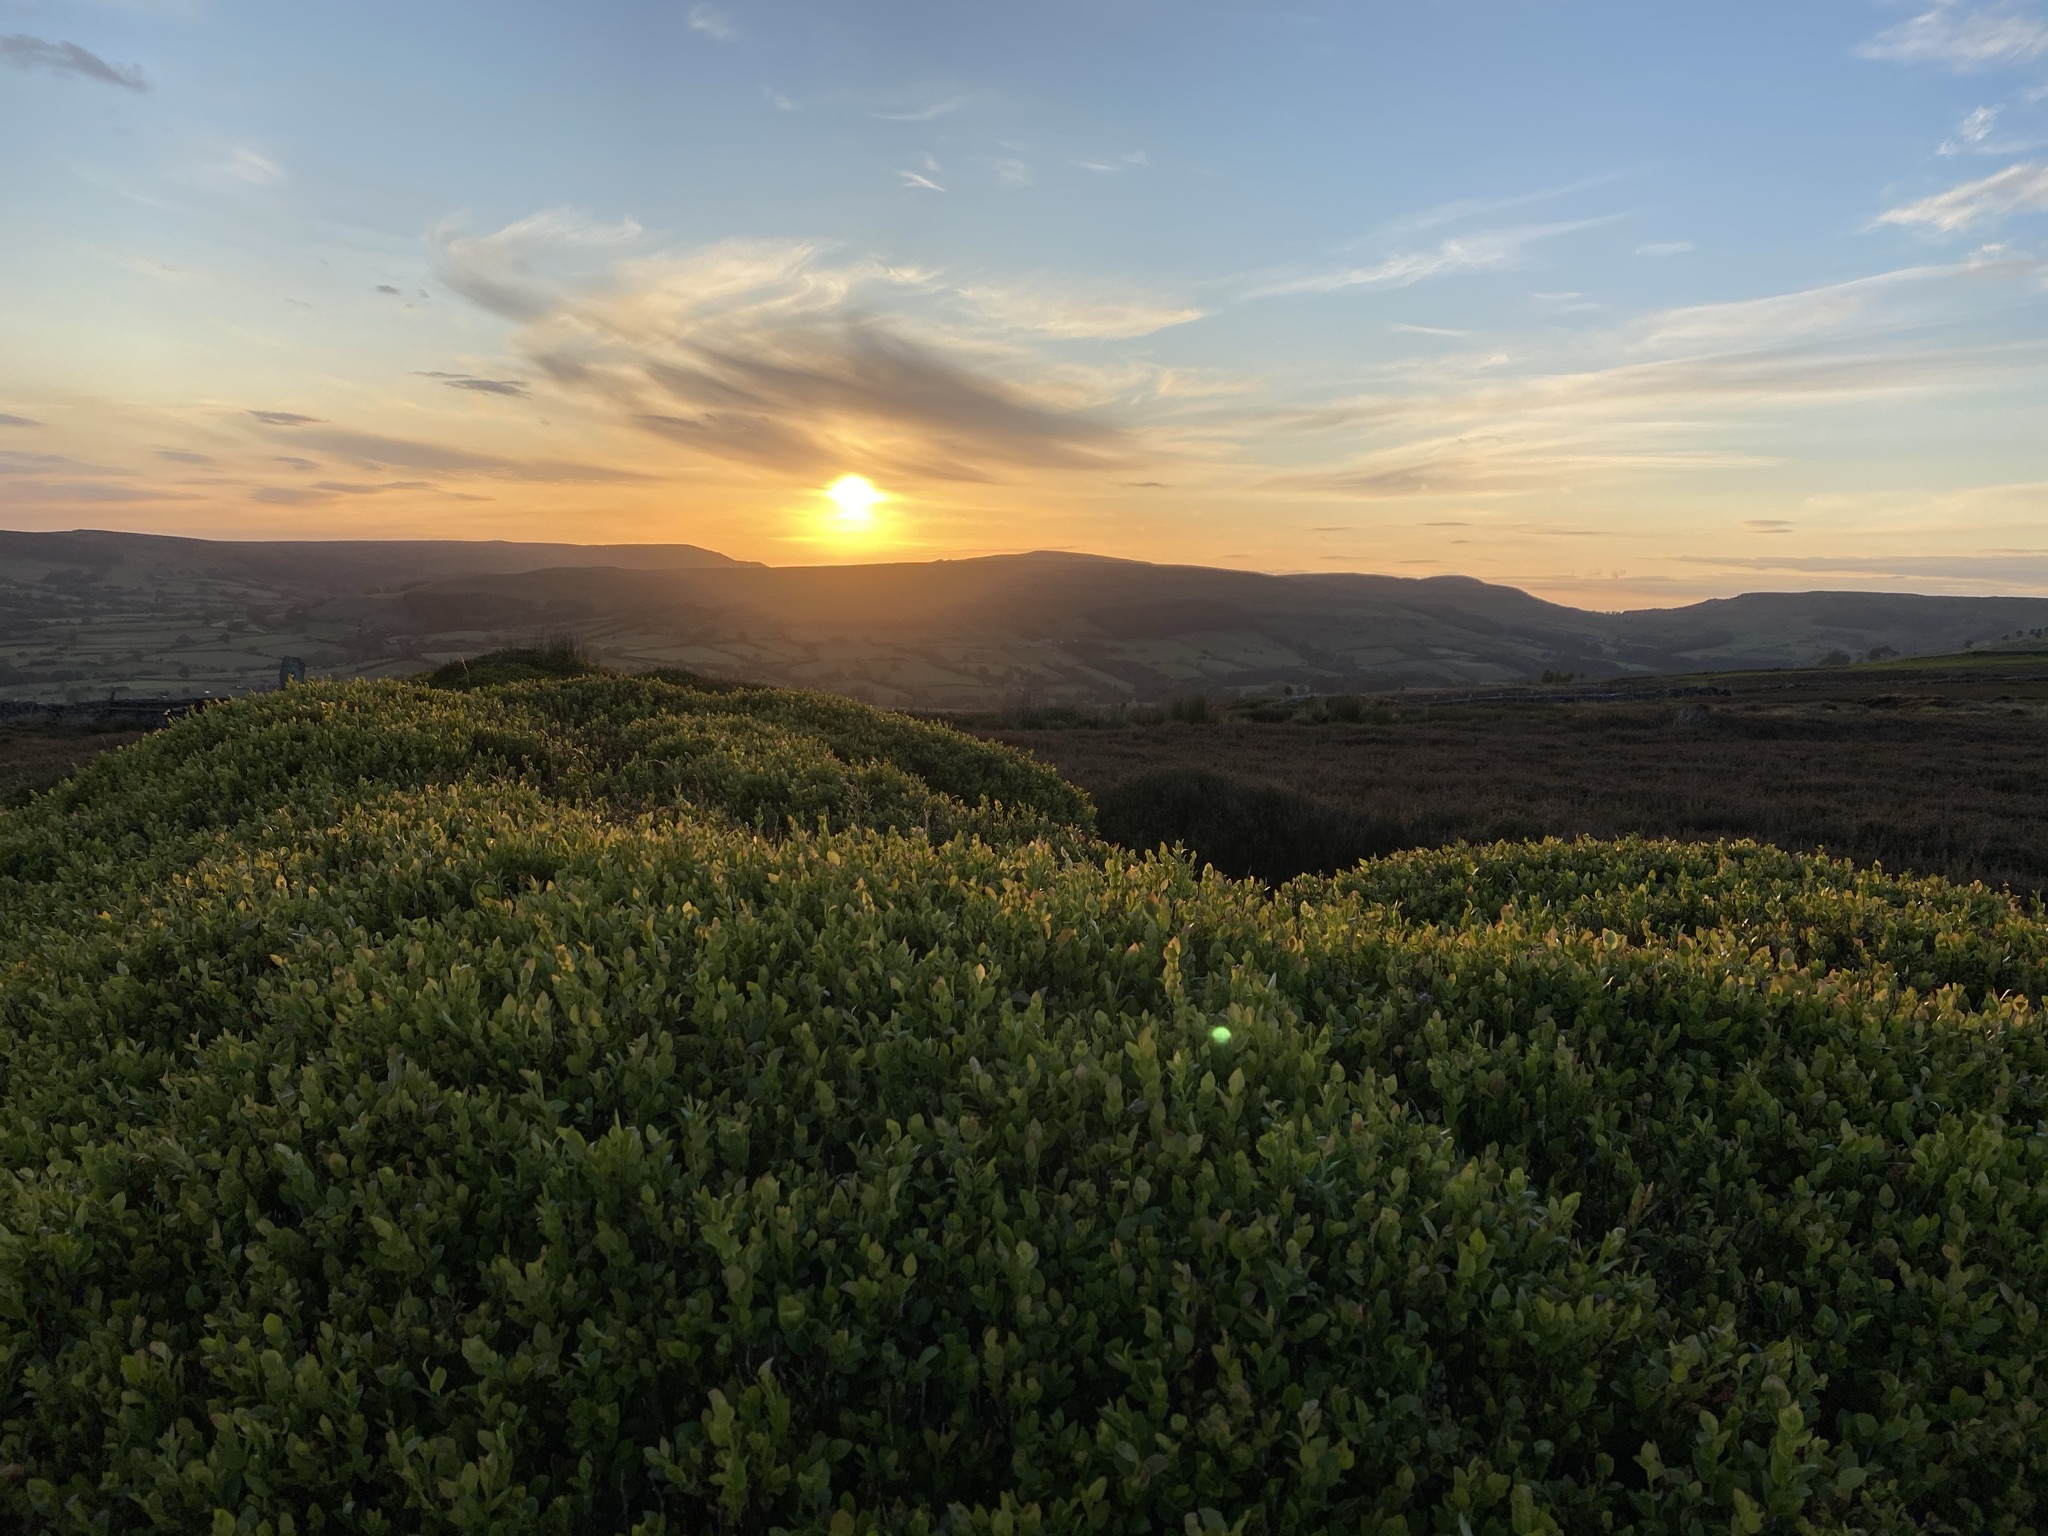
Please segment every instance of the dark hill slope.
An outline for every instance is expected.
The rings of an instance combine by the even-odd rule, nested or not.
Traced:
[[[1011,702],[1159,701],[1193,692],[1288,686],[1322,693],[1505,682],[1557,671],[1606,676],[1811,664],[1834,652],[1926,654],[2048,626],[2048,599],[1941,598],[1849,593],[1757,594],[1681,608],[1617,614],[1582,611],[1467,578],[1327,574],[1287,576],[1051,553],[923,563],[773,568],[736,562],[690,546],[579,546],[433,542],[236,544],[106,533],[0,534],[0,696],[243,690],[276,676],[279,655],[298,655],[321,677],[385,675],[565,633],[621,663],[837,691],[909,708],[991,708]]]
[[[590,546],[483,541],[219,541],[91,530],[37,534],[0,530],[0,697],[64,698],[118,688],[133,694],[242,691],[275,679],[280,655],[299,655],[321,674],[361,675],[418,670],[420,660],[380,620],[383,611],[373,599],[425,581],[598,563],[617,568],[737,567],[727,556],[686,545]],[[460,648],[470,653],[487,648],[468,635]]]
[[[1049,554],[919,564],[656,572],[595,569],[471,577],[424,584],[391,601],[385,623],[422,636],[486,626],[501,634],[567,628],[623,658],[851,691],[909,705],[969,707],[1025,696],[1076,702],[1158,700],[1189,691],[1285,684],[1323,692],[1518,680],[1552,669],[1602,676],[1810,664],[1832,652],[1925,654],[2048,624],[2048,599],[1941,598],[1852,593],[1758,594],[1675,609],[1603,615],[1547,602],[1515,589],[1457,577],[1414,579],[1364,575],[1287,576]]]

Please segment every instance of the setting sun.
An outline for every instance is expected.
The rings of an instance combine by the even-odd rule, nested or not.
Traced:
[[[865,477],[850,474],[840,477],[824,493],[839,509],[838,522],[844,531],[864,531],[872,527],[875,521],[875,508],[887,498]]]

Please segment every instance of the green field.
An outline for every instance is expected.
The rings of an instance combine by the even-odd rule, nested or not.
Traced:
[[[1273,888],[1099,842],[1087,797],[1015,750],[837,698],[513,664],[404,683],[321,684],[219,706],[111,754],[0,819],[0,1526],[35,1532],[1445,1532],[2035,1532],[2044,1524],[2048,1265],[2048,920],[2013,896],[1737,843],[1547,841],[1413,852]]]

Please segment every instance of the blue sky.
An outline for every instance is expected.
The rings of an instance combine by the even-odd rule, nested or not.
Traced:
[[[691,541],[774,562],[957,556],[1046,546],[1279,570],[1462,571],[1609,608],[1769,586],[2048,592],[2048,4],[1825,1],[1688,7],[1487,0],[1402,4],[356,4],[340,7],[171,0],[0,4],[0,524],[259,536],[433,536]],[[866,475],[886,496],[874,518],[849,523],[819,491],[844,473]]]

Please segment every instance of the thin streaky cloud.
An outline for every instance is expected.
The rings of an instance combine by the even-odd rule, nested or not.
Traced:
[[[1610,172],[1531,192],[1490,199],[1480,198],[1461,199],[1432,206],[1417,213],[1396,219],[1389,227],[1396,234],[1417,234],[1443,225],[1491,215],[1552,200],[1619,181],[1625,173]]]
[[[1982,145],[1994,129],[2001,109],[1996,106],[1980,106],[1972,111],[1958,126],[1957,136],[1965,145],[1974,146]],[[1943,145],[1944,152],[1953,152],[1948,145]]]
[[[0,474],[16,475],[20,474],[56,472],[85,472],[120,475],[126,472],[95,465],[88,465],[61,454],[23,452],[11,450],[0,450]]]
[[[1932,8],[1881,32],[1855,50],[1859,56],[1870,59],[1914,63],[1939,63],[1961,72],[2028,62],[2048,51],[2048,24],[2023,5],[2010,2],[1975,6],[1963,0],[1939,0]]]
[[[1204,310],[1156,296],[1140,294],[1071,294],[1034,286],[989,284],[960,288],[959,295],[975,312],[1005,329],[1034,332],[1062,339],[1130,339],[1204,318]]]
[[[963,96],[955,96],[918,108],[901,112],[874,112],[869,115],[881,121],[909,123],[920,123],[932,121],[957,111],[966,104],[967,98]]]
[[[149,91],[148,82],[140,67],[114,65],[84,47],[70,41],[49,41],[25,34],[0,36],[0,59],[18,68],[69,77],[92,79],[137,93]]]
[[[1868,331],[1874,322],[1891,325],[1925,319],[1956,294],[1988,283],[2039,281],[2045,271],[2042,259],[1995,247],[1955,263],[1900,268],[1842,282],[1754,298],[1672,308],[1644,317],[1638,326],[1639,345],[1658,350],[1780,345],[1823,334]]]
[[[9,427],[36,427],[43,424],[31,418],[7,413],[0,413],[0,426]]]
[[[322,418],[300,413],[285,411],[250,409],[248,414],[264,425],[292,427],[299,427],[318,423]]]
[[[1771,462],[1743,453],[1653,444],[1633,445],[1606,435],[1532,432],[1526,429],[1511,433],[1475,433],[1410,444],[1368,455],[1338,469],[1276,476],[1266,483],[1275,489],[1371,500],[1453,496],[1515,496],[1545,489],[1568,477],[1609,479],[1672,470],[1746,469]],[[1537,531],[1584,537],[1584,530],[1549,528]]]
[[[1256,298],[1335,292],[1355,288],[1399,288],[1446,275],[1510,270],[1520,265],[1527,247],[1539,241],[1612,221],[1611,216],[1490,231],[1447,239],[1431,250],[1399,253],[1371,266],[1352,268],[1266,284],[1250,291],[1245,297]]]
[[[529,387],[524,381],[496,379],[436,370],[418,370],[418,376],[436,379],[448,387],[467,391],[522,398],[527,396]]]
[[[1389,324],[1389,330],[1398,333],[1408,333],[1450,338],[1467,338],[1473,333],[1468,330],[1400,322]]]
[[[9,500],[23,505],[38,503],[82,503],[87,504],[161,502],[180,502],[200,500],[199,496],[160,489],[109,485],[100,482],[80,481],[45,482],[25,481],[9,487]]]
[[[1668,257],[1688,253],[1695,249],[1693,241],[1668,241],[1647,243],[1636,247],[1635,254],[1639,256],[1658,257]]]
[[[737,35],[731,20],[724,12],[709,4],[700,3],[693,6],[688,14],[688,24],[691,29],[705,34],[718,41],[729,41]]]
[[[923,175],[906,169],[899,171],[903,187],[925,189],[941,193],[946,190],[943,186]]]
[[[470,472],[497,478],[542,483],[620,483],[641,481],[647,477],[632,472],[574,462],[518,460],[448,445],[336,428],[323,427],[298,433],[299,440],[362,466],[393,467],[442,472]]]
[[[1959,232],[1983,219],[2016,213],[2048,211],[2048,165],[2020,163],[1976,181],[1970,182],[1878,215],[1876,223],[1906,226],[1923,226],[1945,233]]]

